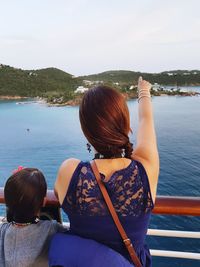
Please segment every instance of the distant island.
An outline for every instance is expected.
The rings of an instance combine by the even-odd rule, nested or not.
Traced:
[[[82,98],[84,92],[97,85],[103,84],[111,86],[115,88],[125,95],[127,99],[137,98],[137,81],[139,76],[143,76],[143,78],[149,81],[153,84],[152,91],[152,95],[183,95],[183,96],[200,94],[193,92],[182,92],[179,87],[182,86],[200,86],[200,70],[181,70],[167,71],[159,73],[146,73],[122,70],[118,70],[108,71],[97,74],[77,77],[56,68],[48,68],[36,70],[23,70],[6,65],[0,64],[0,99],[10,99],[31,98],[36,97],[44,99],[50,104],[55,105],[78,105]],[[168,89],[164,88],[168,85]]]

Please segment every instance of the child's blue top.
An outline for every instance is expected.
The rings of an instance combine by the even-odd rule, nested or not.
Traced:
[[[120,253],[125,257],[130,260],[128,253],[123,243],[106,205],[89,162],[81,162],[78,165],[72,177],[69,187],[62,205],[63,210],[67,213],[70,221],[70,232],[79,236],[95,240],[106,245]],[[151,266],[151,257],[148,248],[145,243],[145,238],[150,218],[151,211],[154,205],[153,204],[148,178],[144,168],[141,163],[133,160],[127,168],[119,170],[113,173],[109,180],[105,182],[105,176],[101,173],[101,177],[107,189],[108,193],[117,212],[121,222],[128,236],[131,240],[137,254],[140,259],[143,266]]]

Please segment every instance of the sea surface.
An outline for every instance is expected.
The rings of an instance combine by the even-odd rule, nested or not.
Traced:
[[[36,167],[43,171],[47,179],[49,188],[53,188],[54,183],[58,169],[62,161],[70,157],[75,157],[84,160],[90,160],[93,156],[86,150],[86,140],[81,131],[78,115],[78,107],[48,107],[44,104],[35,103],[21,104],[16,104],[17,101],[1,101],[0,102],[0,186],[4,186],[6,180],[17,166]],[[154,107],[155,121],[160,157],[160,174],[158,188],[158,195],[196,196],[200,196],[200,96],[189,97],[171,96],[163,96],[161,97],[153,97],[152,102]],[[150,228],[196,231],[200,231],[200,218],[196,217],[164,216],[160,216],[152,215]],[[179,250],[195,252],[200,252],[200,241],[193,239],[163,238],[154,237],[148,237],[148,242],[151,248],[156,249]],[[200,266],[200,262],[193,260],[172,259],[155,257],[153,260],[153,266],[158,267],[170,267],[174,266],[185,267],[195,267]],[[133,130],[132,140],[135,144],[135,138],[137,126],[137,110],[138,106],[137,101],[133,100],[128,102],[131,118],[131,126]],[[3,206],[0,210],[1,214],[5,214],[5,209]]]

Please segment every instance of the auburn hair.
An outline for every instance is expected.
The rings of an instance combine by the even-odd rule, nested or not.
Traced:
[[[124,154],[125,157],[130,158],[133,150],[132,144],[130,143],[128,134],[131,131],[130,126],[130,119],[128,107],[124,96],[114,89],[110,87],[106,86],[97,86],[87,91],[84,95],[80,106],[79,113],[80,121],[83,132],[89,142],[95,149],[95,150],[106,158],[114,158],[117,156]]]

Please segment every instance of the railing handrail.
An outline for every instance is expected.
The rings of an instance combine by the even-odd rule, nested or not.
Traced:
[[[156,214],[175,215],[200,216],[200,197],[179,196],[158,196],[156,197],[155,206],[152,213]]]
[[[184,215],[195,216],[200,216],[200,197],[192,197],[182,196],[184,197],[176,196],[157,196],[156,199],[155,206],[153,210],[154,215],[155,214]],[[60,207],[58,206],[60,206],[58,201],[53,191],[54,190],[48,190],[46,200],[46,206]],[[2,187],[0,187],[0,204],[4,204],[5,203],[4,196],[4,191]]]

